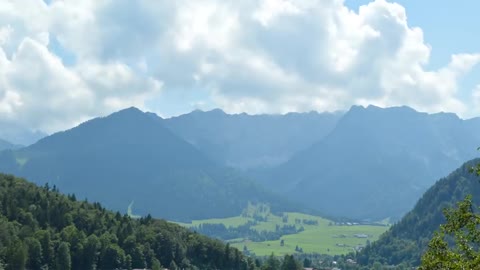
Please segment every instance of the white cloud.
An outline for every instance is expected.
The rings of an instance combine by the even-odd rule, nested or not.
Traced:
[[[296,14],[300,13],[300,9],[289,1],[281,0],[264,0],[256,11],[253,12],[253,17],[266,27],[270,24],[273,20],[281,15]]]
[[[246,111],[250,113],[348,109],[353,104],[374,104],[379,106],[408,105],[423,111],[452,111],[467,116],[473,114],[472,102],[461,99],[458,93],[459,79],[467,74],[480,60],[480,54],[453,54],[450,64],[436,70],[428,70],[431,48],[425,41],[421,28],[409,26],[405,9],[399,4],[378,0],[361,7],[358,12],[348,9],[342,0],[245,0],[159,1],[149,0],[135,1],[57,0],[48,6],[41,0],[23,0],[0,3],[0,117],[15,119],[32,127],[52,131],[93,116],[131,105],[142,107],[164,115],[169,113],[156,106],[154,101],[162,98],[158,91],[194,91],[201,89],[210,95],[197,100],[171,100],[188,104],[210,103],[230,112]],[[75,55],[76,62],[66,67],[48,46],[53,37],[68,51]]]
[[[149,97],[158,93],[162,86],[161,82],[150,77],[145,78],[137,76],[130,67],[122,63],[110,63],[101,65],[97,63],[83,63],[75,69],[79,76],[92,92],[95,96],[94,101],[94,107],[101,108],[108,108],[108,110],[119,110],[129,106],[136,106],[144,109],[145,100]]]
[[[28,37],[47,46],[48,42],[48,29],[47,5],[41,0],[19,0],[17,1],[3,1],[0,4],[0,45],[9,57],[14,52],[15,52],[22,41],[26,37]]]
[[[41,43],[29,38],[24,38],[10,61],[4,57],[0,62],[0,94],[0,112],[2,112],[2,119],[21,123],[33,129],[38,129],[51,132],[67,128],[74,124],[92,117],[103,114],[132,105],[143,107],[145,98],[159,90],[161,83],[153,79],[140,79],[127,67],[121,64],[101,65],[92,64],[79,66],[72,69],[66,68],[58,57],[52,54]]]

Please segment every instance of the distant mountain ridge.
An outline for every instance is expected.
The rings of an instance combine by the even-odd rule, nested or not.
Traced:
[[[432,114],[420,113],[408,107],[381,108],[373,106],[364,107],[354,106],[339,121],[330,134],[309,148],[297,154],[287,162],[274,169],[262,178],[267,180],[264,185],[270,187],[291,199],[302,202],[315,209],[333,216],[344,216],[360,219],[374,219],[378,220],[388,217],[399,218],[411,208],[415,202],[434,181],[460,165],[465,161],[478,156],[476,149],[480,142],[480,119],[462,120],[453,114],[445,113]]]
[[[1,139],[0,140],[0,151],[7,150],[11,149],[11,150],[20,148],[23,146],[19,145],[13,144],[5,140]]]
[[[285,206],[284,201],[258,187],[257,185],[234,171],[225,168],[210,160],[205,155],[164,126],[164,120],[154,114],[142,112],[135,108],[129,108],[107,116],[88,121],[72,129],[51,135],[28,147],[14,151],[5,151],[0,153],[0,171],[26,177],[39,184],[47,182],[54,184],[67,193],[75,193],[78,197],[98,201],[115,210],[126,211],[128,205],[134,200],[134,212],[140,215],[150,213],[154,216],[174,220],[185,220],[238,215],[248,202],[261,201],[271,203],[273,207]]]
[[[245,113],[239,114],[227,114],[219,109],[205,112],[197,110],[181,116],[165,119],[166,125],[175,133],[179,135],[216,161],[236,168],[249,169],[276,166],[288,160],[297,152],[306,148],[320,140],[331,132],[342,115],[342,112],[330,113],[319,113],[315,112],[303,113],[290,113],[283,115],[249,115]]]
[[[36,142],[43,137],[47,136],[47,134],[41,131],[33,131],[22,126],[17,124],[8,122],[0,121],[0,138],[9,142],[13,144],[23,145],[27,146]]]
[[[291,200],[330,217],[377,220],[390,217],[396,220],[413,207],[414,203],[434,181],[478,154],[475,150],[480,143],[480,118],[464,120],[451,113],[430,114],[418,112],[408,107],[385,108],[353,106],[347,113],[292,113],[284,115],[229,115],[218,109],[208,112],[196,111],[177,117],[163,119],[152,113],[144,113],[134,108],[126,109],[106,117],[93,119],[73,129],[51,135],[26,148],[0,153],[0,171],[10,172],[42,183],[48,180],[59,185],[64,190],[104,202],[110,208],[124,211],[131,201],[135,201],[134,212],[145,213],[150,211],[152,201],[168,205],[173,201],[182,202],[175,208],[164,207],[153,213],[161,217],[175,219],[189,219],[216,216],[237,215],[249,200],[272,200],[274,204],[286,206],[277,196],[263,190],[272,190]],[[263,189],[240,173],[225,166],[243,169],[246,174],[256,177]],[[104,190],[113,186],[120,196],[108,195],[109,202],[102,201]],[[191,208],[184,198],[195,201],[195,207]],[[124,190],[134,191],[135,197]],[[219,208],[209,207],[212,203]]]

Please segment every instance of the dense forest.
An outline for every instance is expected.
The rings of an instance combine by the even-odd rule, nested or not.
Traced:
[[[423,195],[412,211],[411,211],[388,231],[377,241],[366,247],[362,252],[357,255],[357,260],[359,264],[366,265],[372,265],[376,262],[386,265],[394,265],[405,264],[415,266],[420,265],[420,260],[422,255],[425,251],[433,234],[445,220],[443,210],[454,206],[468,195],[472,195],[473,205],[480,205],[480,188],[479,177],[471,171],[472,167],[480,163],[480,158],[466,163],[447,177],[440,180]]]
[[[227,240],[239,238],[248,238],[250,241],[257,242],[279,240],[283,236],[291,234],[295,234],[304,231],[304,227],[298,227],[298,228],[294,225],[284,225],[282,226],[276,225],[275,231],[258,231],[252,228],[259,223],[252,221],[250,221],[245,224],[235,227],[230,226],[228,227],[223,224],[212,224],[206,223],[198,225],[193,227],[194,230],[200,233],[205,235],[223,240]]]
[[[259,260],[245,257],[238,249],[232,248],[217,240],[211,239],[172,223],[154,219],[149,216],[136,220],[124,215],[107,210],[98,203],[90,203],[86,201],[77,201],[75,195],[62,195],[56,187],[39,187],[22,179],[9,175],[0,174],[0,269],[12,270],[33,269],[60,269],[64,270],[75,269],[83,270],[94,269],[129,269],[140,268],[159,269],[163,266],[174,269],[302,269],[299,262],[289,255],[282,260],[271,257],[262,264]]]

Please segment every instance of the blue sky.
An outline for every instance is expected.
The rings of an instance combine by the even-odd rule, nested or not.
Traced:
[[[451,54],[464,52],[471,53],[479,52],[480,44],[480,39],[478,33],[478,25],[480,25],[480,16],[477,15],[480,8],[480,2],[468,0],[444,1],[398,0],[396,2],[405,7],[410,25],[421,27],[424,32],[425,40],[432,45],[432,59],[430,65],[432,67],[441,67],[449,62]],[[356,9],[360,6],[371,2],[366,0],[346,0],[346,5],[352,9]]]
[[[439,68],[446,65],[450,60],[451,55],[457,53],[477,53],[480,49],[480,37],[478,27],[480,24],[480,16],[478,16],[478,10],[480,10],[480,2],[468,0],[444,1],[398,0],[396,2],[404,6],[407,12],[409,24],[415,26],[422,28],[426,42],[432,46],[431,59],[428,67],[433,68]],[[480,73],[480,67],[474,68],[469,76],[461,80],[460,91],[463,98],[469,98],[470,91],[479,83]],[[348,0],[344,3],[351,8],[356,10],[360,6],[370,2],[366,0]]]
[[[476,28],[480,22],[475,13],[480,4],[473,1],[426,1],[400,0],[395,3],[384,0],[367,1],[361,0],[229,0],[127,1],[26,0],[0,3],[0,122],[11,121],[29,128],[52,132],[70,127],[90,118],[107,114],[125,107],[134,106],[167,117],[199,109],[220,108],[230,113],[284,113],[292,111],[324,111],[347,110],[353,105],[375,105],[383,107],[405,105],[431,113],[442,111],[454,112],[465,118],[480,116],[480,45]]]

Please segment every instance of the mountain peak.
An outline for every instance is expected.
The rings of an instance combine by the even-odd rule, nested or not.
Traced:
[[[152,121],[163,120],[163,118],[162,118],[156,114],[151,112],[145,112],[135,107],[130,107],[113,113],[105,117],[103,117],[100,119],[123,121],[121,122],[128,121],[126,122],[133,121]]]
[[[136,107],[132,106],[118,111],[111,114],[111,115],[115,115],[120,114],[118,115],[127,114],[143,114],[145,113]]]
[[[359,105],[353,105],[350,109],[345,115],[344,120],[353,119],[356,121],[360,118],[370,118],[368,119],[379,118],[384,120],[388,120],[392,117],[400,119],[411,116],[415,117],[424,116],[428,114],[426,113],[418,112],[414,109],[408,106],[388,107],[384,108],[373,105],[369,105],[366,107]]]
[[[191,115],[213,115],[220,116],[227,115],[222,109],[216,108],[214,109],[205,111],[200,109],[196,109],[188,113],[178,116],[176,117],[179,117]],[[176,118],[174,117],[173,117],[171,118]]]
[[[407,112],[417,112],[416,110],[408,106],[398,106],[386,107],[382,107],[370,104],[371,105],[365,106],[367,107],[360,105],[353,105],[349,111],[369,111],[373,112],[377,111],[388,111]]]
[[[68,193],[74,193],[78,196],[101,202],[118,211],[125,209],[129,202],[135,201],[136,211],[144,216],[148,213],[159,217],[186,221],[211,217],[226,217],[240,213],[248,202],[261,198],[274,204],[284,201],[265,192],[248,179],[212,161],[195,147],[171,131],[160,118],[132,107],[104,117],[91,120],[69,130],[52,135],[31,146],[6,155],[0,155],[0,171],[18,174],[43,184],[47,181],[56,185]],[[19,155],[25,161],[21,164],[15,156]],[[172,207],[171,201],[175,201],[175,207]]]
[[[444,119],[448,119],[458,121],[456,120],[460,120],[460,118],[457,114],[448,112],[441,112],[437,113],[431,115],[434,117],[438,117]]]
[[[204,112],[206,113],[218,115],[226,115],[226,114],[223,110],[219,108],[216,108],[209,111]]]
[[[155,114],[144,112],[135,107],[129,107],[113,113],[109,115],[92,119],[82,123],[77,126],[67,130],[58,132],[42,139],[28,148],[32,150],[47,149],[52,147],[59,151],[69,151],[69,149],[74,149],[80,144],[86,147],[96,145],[101,142],[105,144],[111,143],[112,139],[119,140],[124,140],[127,142],[138,140],[145,140],[145,138],[141,139],[136,138],[139,136],[150,137],[149,133],[154,133],[158,136],[177,137],[162,125],[162,119]]]

